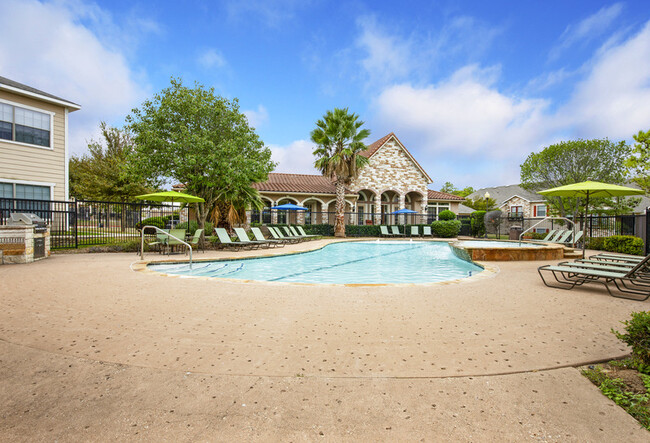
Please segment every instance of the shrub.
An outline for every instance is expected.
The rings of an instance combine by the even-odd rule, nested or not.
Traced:
[[[193,236],[195,232],[198,228],[198,222],[194,220],[189,222],[189,229],[187,222],[180,223],[175,227],[178,229],[184,229],[188,230],[189,234]],[[206,222],[204,228],[204,235],[210,235],[213,231],[213,224],[210,222]]]
[[[450,210],[443,210],[438,214],[438,218],[440,221],[444,221],[455,220],[456,218],[456,214]]]
[[[632,349],[634,358],[638,363],[639,372],[650,373],[650,312],[632,312],[632,319],[622,322],[625,326],[625,333],[620,333],[612,328],[612,333],[619,339],[628,344]]]
[[[637,255],[643,255],[643,250],[644,244],[641,238],[633,236],[614,235],[604,239],[604,251],[614,252]]]
[[[164,230],[167,220],[170,218],[166,217],[150,217],[136,223],[135,227],[137,230],[141,230],[143,226],[149,225],[157,227]]]
[[[461,222],[458,220],[441,220],[432,222],[431,226],[433,235],[437,237],[448,238],[457,237],[460,231],[461,226]]]
[[[588,239],[587,247],[588,249],[599,250],[604,250],[604,245],[605,237],[596,237]]]
[[[485,229],[485,224],[484,222],[486,211],[476,211],[471,214],[470,221],[471,219],[471,235],[475,237],[480,237],[484,236],[486,232]]]
[[[379,226],[375,225],[346,225],[346,236],[357,237],[380,237],[380,230]]]
[[[545,233],[544,233],[529,232],[524,235],[524,239],[540,240],[545,238],[547,234]]]

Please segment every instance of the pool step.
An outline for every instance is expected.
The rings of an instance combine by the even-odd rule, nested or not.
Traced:
[[[573,259],[578,258],[582,258],[582,250],[580,249],[575,249],[567,247],[565,247],[564,250],[564,258],[568,258]]]

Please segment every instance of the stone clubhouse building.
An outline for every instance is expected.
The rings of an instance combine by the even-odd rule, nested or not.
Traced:
[[[346,224],[393,224],[398,222],[417,223],[431,223],[441,211],[448,209],[458,214],[459,205],[464,201],[463,197],[431,190],[427,187],[434,181],[401,142],[393,132],[369,145],[367,150],[361,154],[368,158],[368,164],[360,170],[359,176],[348,188],[345,195],[346,209]],[[251,211],[249,223],[288,223],[309,224],[334,223],[336,199],[335,186],[328,178],[321,175],[270,173],[267,182],[253,184],[260,194],[265,205],[264,211]],[[290,203],[308,208],[308,211],[289,212],[281,211],[271,211],[270,207]],[[410,215],[399,219],[390,213],[405,208],[418,212],[418,216]]]

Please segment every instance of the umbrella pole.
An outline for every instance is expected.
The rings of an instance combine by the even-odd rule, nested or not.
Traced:
[[[584,217],[585,223],[583,228],[585,231],[585,235],[583,236],[585,240],[583,240],[582,257],[584,260],[585,256],[586,242],[587,234],[586,236],[587,230],[587,225],[588,221],[587,219],[589,200],[589,193],[588,191],[586,195],[585,214],[585,219]]]

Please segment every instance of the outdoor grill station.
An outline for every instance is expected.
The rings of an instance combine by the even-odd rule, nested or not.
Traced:
[[[0,264],[17,264],[30,263],[40,259],[47,258],[50,254],[50,232],[46,222],[36,214],[26,213],[11,213],[5,225],[0,225]]]

